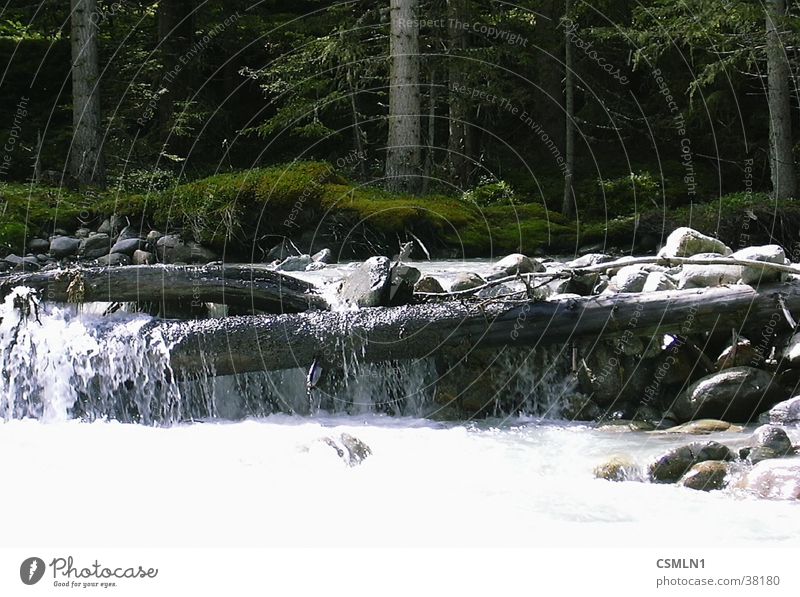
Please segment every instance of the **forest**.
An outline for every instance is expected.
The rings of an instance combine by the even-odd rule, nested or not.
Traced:
[[[593,247],[616,253],[655,251],[675,226],[690,226],[738,248],[757,242],[777,242],[794,251],[800,229],[800,211],[791,200],[796,195],[798,6],[785,0],[523,0],[258,1],[248,0],[11,0],[0,11],[0,140],[3,148],[0,163],[0,252],[24,257],[31,240],[96,227],[113,217],[142,230],[175,232],[232,260],[270,261],[285,241],[307,253],[328,247],[344,258],[396,252],[400,243],[416,239],[432,254],[445,257],[483,257],[516,251],[531,254],[576,254]]]

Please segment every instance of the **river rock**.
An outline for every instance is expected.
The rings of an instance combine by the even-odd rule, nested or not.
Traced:
[[[415,284],[420,280],[421,273],[418,269],[403,263],[398,262],[391,266],[389,293],[389,306],[398,306],[407,304],[412,300],[414,291]]]
[[[59,259],[70,256],[76,255],[80,247],[81,241],[76,238],[65,236],[57,236],[50,240],[50,254],[55,258]]]
[[[747,457],[753,463],[772,458],[780,458],[785,456],[794,455],[794,450],[791,441],[785,431],[780,427],[768,424],[755,429],[753,437],[753,445]]]
[[[591,253],[582,256],[567,263],[566,266],[571,269],[580,269],[596,265],[613,261],[614,257],[605,254],[595,253]]]
[[[156,242],[156,251],[160,261],[164,263],[171,263],[204,264],[215,260],[217,254],[194,242],[185,242],[177,235],[165,235]]]
[[[764,245],[766,246],[750,247],[735,252],[732,257],[740,259],[752,260],[778,264],[782,265],[787,263],[786,255],[782,247],[775,245]],[[779,281],[782,276],[782,272],[772,269],[761,267],[742,267],[741,282],[744,284],[756,284],[760,282],[770,282]]]
[[[646,280],[642,289],[643,292],[653,292],[675,290],[677,286],[674,280],[667,274],[663,272],[649,272]]]
[[[773,376],[768,372],[750,367],[735,367],[703,377],[680,394],[673,405],[672,412],[678,421],[684,422],[699,418],[714,418],[742,422],[748,422],[783,398],[783,391],[775,382]]]
[[[152,230],[147,233],[146,240],[154,246],[160,238],[164,236],[164,234],[157,230]]]
[[[131,238],[119,240],[110,248],[110,253],[119,253],[131,256],[137,250],[145,249],[146,242],[138,238]]]
[[[785,500],[800,500],[800,458],[777,460],[766,460],[758,463],[749,471],[744,474],[735,484],[736,488],[740,489],[764,499]]]
[[[545,267],[538,261],[521,254],[512,254],[495,263],[492,268],[492,272],[488,277],[489,281],[518,274],[525,274],[545,271]]]
[[[3,261],[13,267],[21,269],[24,271],[38,271],[41,267],[38,261],[35,257],[21,257],[14,254],[11,254],[3,258]]]
[[[92,233],[91,229],[84,227],[80,227],[75,233],[75,237],[82,240],[89,237]]]
[[[444,288],[438,280],[432,276],[422,276],[415,286],[415,292],[422,293],[433,293],[440,294],[445,292]]]
[[[677,285],[679,289],[703,288],[737,284],[741,278],[743,267],[735,265],[729,265],[684,264],[677,276]],[[722,256],[714,253],[713,258],[721,258]]]
[[[476,288],[485,284],[486,282],[482,277],[474,273],[461,273],[455,279],[450,288],[451,292],[456,292],[468,290]]]
[[[620,482],[632,480],[639,480],[641,477],[641,471],[631,458],[625,455],[615,455],[610,457],[607,461],[594,468],[593,473],[595,478],[615,482]]]
[[[743,340],[738,342],[735,346],[729,346],[720,354],[715,363],[715,368],[720,371],[729,368],[741,366],[748,366],[757,367],[763,363],[763,355],[756,350],[749,341]]]
[[[697,442],[669,450],[649,466],[648,473],[651,479],[655,482],[669,483],[677,481],[687,473],[695,464],[706,461],[727,461],[735,459],[735,454],[727,447],[715,441],[710,441],[705,443]]]
[[[328,248],[325,248],[312,255],[311,258],[314,262],[325,264],[331,264],[335,262],[332,251]]]
[[[669,235],[665,244],[659,253],[659,257],[690,257],[702,253],[717,253],[728,256],[732,254],[732,250],[720,241],[688,227],[680,227],[675,230]]]
[[[97,263],[101,266],[119,266],[130,265],[132,259],[127,255],[120,253],[111,253],[103,256],[97,259]]]
[[[33,238],[29,243],[28,247],[31,252],[35,254],[42,253],[48,253],[50,249],[50,241],[39,238]]]
[[[642,291],[649,276],[648,272],[641,265],[629,265],[621,268],[611,279],[611,286],[617,289],[618,292],[625,293],[637,293]]]
[[[345,302],[362,307],[374,307],[386,305],[388,301],[388,295],[391,271],[391,261],[386,257],[379,256],[368,259],[346,278],[340,291],[340,296]]]
[[[662,434],[676,434],[705,435],[720,432],[741,432],[743,428],[732,424],[728,422],[714,419],[702,419],[675,426],[665,430],[656,432]]]
[[[299,255],[299,253],[292,243],[285,239],[278,244],[272,247],[267,254],[267,261],[284,261],[287,257]]]
[[[78,253],[79,256],[86,259],[94,259],[110,253],[110,235],[103,233],[95,233],[82,240],[80,246]]]
[[[305,271],[308,266],[312,263],[312,259],[310,255],[304,254],[306,255],[288,256],[276,267],[280,271],[285,271],[294,272]]]
[[[141,237],[140,231],[136,229],[132,226],[128,225],[123,228],[119,233],[116,239],[117,242],[134,239],[140,239]]]
[[[800,396],[778,403],[771,408],[768,414],[769,421],[774,424],[787,425],[796,425],[800,424]]]
[[[680,478],[678,485],[694,490],[705,491],[719,490],[725,487],[729,464],[723,461],[718,461],[710,460],[708,461],[700,462],[692,466],[689,471]]]
[[[124,226],[124,220],[121,216],[115,215],[103,221],[98,229],[98,232],[106,234],[110,236],[116,236],[119,230]]]
[[[156,261],[155,255],[153,253],[141,250],[135,250],[132,256],[132,263],[135,265],[153,265]]]

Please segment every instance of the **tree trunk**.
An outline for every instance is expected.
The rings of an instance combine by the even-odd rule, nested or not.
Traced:
[[[217,375],[308,367],[315,361],[327,368],[341,367],[344,358],[357,358],[361,363],[426,358],[450,348],[475,349],[480,347],[565,345],[579,338],[651,337],[660,339],[666,333],[695,334],[735,328],[743,332],[758,331],[769,322],[774,329],[787,328],[784,308],[796,312],[800,309],[800,284],[764,286],[758,290],[746,285],[710,289],[612,295],[527,303],[513,308],[500,304],[480,306],[457,302],[340,312],[319,311],[292,315],[242,317],[179,323],[165,322],[154,325],[173,343],[171,364],[179,375],[195,375],[210,367]]]
[[[780,35],[786,33],[786,0],[768,0],[766,20],[769,113],[770,117],[770,141],[769,154],[774,198],[780,199],[796,197],[797,185],[793,151],[789,78],[790,74],[786,49]]]
[[[358,85],[352,70],[352,65],[347,65],[347,80],[349,88],[351,108],[353,123],[354,147],[358,154],[359,172],[363,180],[367,180],[367,158],[363,143],[363,135],[357,101],[358,91]]]
[[[429,187],[435,162],[435,152],[436,110],[436,69],[432,65],[429,76],[429,95],[427,136],[426,143],[427,147],[423,175],[422,190],[423,194],[427,194]]]
[[[392,190],[399,192],[416,192],[420,186],[421,162],[420,158],[421,134],[421,116],[419,82],[419,43],[418,0],[390,0],[391,14],[390,40],[389,126],[386,167],[387,186]]]
[[[102,149],[102,134],[100,128],[99,70],[97,40],[97,0],[71,0],[71,33],[73,116],[73,140],[70,155],[70,167],[72,176],[82,185],[105,186],[105,174]]]
[[[565,119],[566,123],[565,134],[565,154],[566,170],[564,176],[564,194],[562,206],[562,214],[567,217],[571,217],[574,212],[574,198],[573,181],[575,162],[575,150],[574,146],[575,138],[574,103],[574,70],[573,48],[568,38],[565,36]],[[566,0],[565,16],[570,19],[572,12],[572,0]]]
[[[462,191],[466,190],[470,183],[469,176],[471,168],[468,137],[470,130],[468,121],[469,117],[469,98],[464,91],[456,91],[466,84],[466,67],[464,53],[467,48],[468,42],[466,27],[468,22],[468,0],[448,0],[447,5],[448,27],[448,75],[450,88],[449,99],[449,116],[448,161],[450,182]]]

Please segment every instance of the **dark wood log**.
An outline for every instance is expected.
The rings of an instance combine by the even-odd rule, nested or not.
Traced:
[[[35,273],[18,274],[0,278],[0,296],[5,296],[16,286],[26,286],[39,291],[41,300],[72,303],[95,302],[182,303],[187,305],[203,303],[216,303],[249,310],[258,310],[270,313],[296,313],[311,309],[328,309],[327,302],[316,291],[316,287],[312,284],[263,267],[245,265],[191,266],[155,265],[143,266],[99,268],[75,268]]]
[[[744,285],[709,289],[629,294],[617,294],[552,301],[535,301],[517,305],[450,303],[367,309],[347,312],[310,312],[294,315],[240,317],[212,320],[156,324],[160,331],[173,341],[172,366],[178,375],[194,375],[207,368],[217,375],[308,366],[316,359],[324,366],[340,367],[344,359],[355,357],[364,362],[425,358],[445,349],[564,344],[582,338],[659,335],[670,333],[686,335],[713,332],[717,329],[761,330],[765,325],[786,326],[785,311],[800,312],[800,284],[786,283],[756,289]]]

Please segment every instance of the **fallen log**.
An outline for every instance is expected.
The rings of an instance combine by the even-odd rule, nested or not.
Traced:
[[[159,323],[155,327],[172,342],[171,363],[176,373],[182,376],[209,373],[219,375],[300,367],[306,368],[315,361],[326,367],[339,367],[347,359],[355,357],[362,362],[425,358],[445,349],[514,346],[565,345],[580,338],[632,336],[659,336],[667,333],[692,334],[735,328],[744,333],[768,324],[786,327],[784,312],[800,310],[800,284],[783,283],[755,288],[743,285],[729,287],[631,294],[615,294],[551,301],[526,301],[509,308],[508,303],[484,303],[480,306],[452,301],[444,303],[369,309],[346,312],[310,312],[294,315],[238,317],[225,319]]]
[[[193,266],[154,265],[104,268],[74,268],[35,273],[17,274],[0,278],[0,296],[4,297],[16,287],[25,286],[38,291],[42,300],[73,303],[100,302],[179,303],[189,304],[214,303],[251,310],[255,309],[271,313],[296,313],[311,309],[328,309],[327,303],[312,284],[263,267],[243,265]]]

